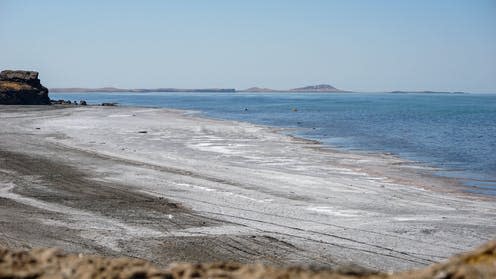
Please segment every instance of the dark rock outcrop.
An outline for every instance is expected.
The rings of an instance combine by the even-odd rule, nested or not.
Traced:
[[[72,105],[72,102],[70,100],[66,100],[61,99],[57,100],[51,100],[51,104],[56,105]]]
[[[5,70],[0,73],[0,105],[50,105],[50,100],[48,96],[48,90],[46,87],[42,86],[38,77],[38,72],[32,71],[19,71]]]

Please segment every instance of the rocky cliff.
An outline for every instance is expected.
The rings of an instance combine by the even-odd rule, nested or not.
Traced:
[[[0,105],[46,105],[50,104],[50,100],[48,96],[48,89],[42,85],[38,77],[38,72],[32,71],[18,71],[6,70],[1,72],[0,73]]]

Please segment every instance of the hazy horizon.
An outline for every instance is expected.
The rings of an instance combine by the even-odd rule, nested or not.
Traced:
[[[478,93],[496,93],[496,1],[487,0],[473,1],[311,1],[255,1],[245,2],[221,1],[149,1],[145,2],[113,1],[102,3],[95,1],[74,2],[54,1],[15,1],[3,0],[0,4],[0,69],[22,69],[39,71],[43,84],[49,88],[72,87],[164,88],[235,88],[239,90],[255,86],[276,89],[287,89],[317,84],[329,84],[343,90],[370,92],[405,90],[460,91]]]

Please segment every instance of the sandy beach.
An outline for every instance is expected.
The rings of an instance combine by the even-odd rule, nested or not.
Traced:
[[[331,267],[352,262],[361,266],[386,271],[420,267],[443,260],[452,255],[478,246],[496,236],[496,204],[493,199],[464,194],[456,182],[430,175],[431,170],[388,155],[351,153],[325,148],[317,143],[285,135],[284,131],[252,124],[203,118],[188,112],[162,109],[127,107],[51,107],[0,106],[0,245],[12,248],[58,247],[68,251],[143,258],[161,265],[179,261],[214,261],[259,262],[278,265],[313,265]]]

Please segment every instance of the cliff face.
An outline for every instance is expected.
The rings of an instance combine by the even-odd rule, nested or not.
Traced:
[[[38,72],[32,71],[17,71],[5,70],[0,73],[0,104],[5,105],[46,105],[50,104],[50,100],[48,96],[48,89],[41,85],[40,81],[38,78]]]

